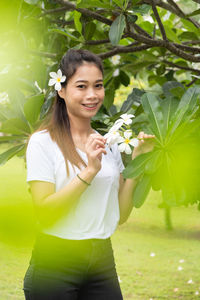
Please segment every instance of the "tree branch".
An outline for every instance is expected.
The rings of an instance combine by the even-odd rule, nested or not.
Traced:
[[[65,12],[67,8],[65,7],[58,7],[60,8],[50,9],[48,10],[42,9],[42,14],[39,16],[45,16],[43,15],[58,13],[63,11],[64,12]]]
[[[132,25],[132,26],[136,31],[137,32],[140,34],[141,34],[149,38],[152,38],[147,32],[135,23],[133,24]]]
[[[198,28],[200,27],[200,24],[192,19],[187,17],[185,14],[183,18],[183,14],[178,11],[171,5],[160,0],[154,0],[156,6],[158,6],[165,9],[182,18],[186,19],[192,23],[193,23],[194,26]],[[138,3],[141,4],[150,4],[151,6],[151,0],[142,0]]]
[[[151,0],[151,3],[154,14],[160,29],[161,35],[162,33],[163,40],[167,40],[167,38],[164,27],[162,23],[156,7],[154,0]]]
[[[151,46],[145,45],[140,45],[142,46],[128,47],[129,46],[125,47],[117,47],[110,51],[103,53],[98,54],[98,56],[102,59],[108,58],[113,56],[117,54],[124,53],[128,53],[132,52],[131,53],[140,51],[149,49],[150,47],[151,49]]]
[[[188,18],[185,14],[176,3],[172,0],[166,0],[173,6],[174,6],[177,11],[181,16],[182,13],[182,18],[184,18],[188,20],[192,23],[198,28],[200,27],[200,24],[194,20],[189,17]]]
[[[190,71],[194,72],[198,74],[200,74],[200,70],[191,68],[189,67],[179,66],[181,65],[176,64],[166,60],[163,60],[164,63],[170,66],[175,67],[179,69]]]
[[[191,52],[195,53],[200,54],[200,48],[194,47],[192,47],[176,43],[173,43],[176,47],[182,49],[182,50]]]
[[[106,18],[97,13],[92,11],[88,9],[82,8],[77,8],[76,5],[66,0],[56,0],[54,1],[63,5],[67,8],[73,10],[79,11],[80,12],[84,15],[89,16],[99,21],[108,25],[110,25],[112,24],[112,20]]]

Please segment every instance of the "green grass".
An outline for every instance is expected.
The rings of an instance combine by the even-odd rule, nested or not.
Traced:
[[[166,231],[164,221],[164,211],[156,206],[160,201],[160,194],[152,192],[145,203],[142,208],[133,210],[130,217],[126,223],[118,227],[112,237],[112,241],[118,275],[120,276],[122,292],[125,300],[174,299],[200,299],[200,295],[195,295],[196,290],[200,292],[200,227],[199,222],[200,214],[196,207],[182,208],[174,208],[172,212],[172,219],[175,230],[171,232]],[[22,159],[16,158],[12,158],[7,164],[0,168],[0,188],[1,192],[0,197],[0,300],[13,300],[24,299],[22,290],[23,282],[23,277],[28,265],[31,254],[34,234],[34,217],[30,195],[27,189],[24,164]],[[189,279],[193,280],[193,284],[187,284]],[[182,271],[177,270],[178,266],[182,266]],[[184,263],[179,263],[179,259],[184,259]],[[154,257],[149,256],[152,253],[156,253]]]

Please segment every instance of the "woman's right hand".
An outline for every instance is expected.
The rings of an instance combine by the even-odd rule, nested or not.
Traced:
[[[104,137],[97,133],[93,133],[95,134],[90,134],[85,146],[85,151],[87,155],[88,159],[88,164],[87,168],[91,171],[95,173],[97,173],[101,168],[101,164],[102,154],[106,154],[105,145],[106,141]]]

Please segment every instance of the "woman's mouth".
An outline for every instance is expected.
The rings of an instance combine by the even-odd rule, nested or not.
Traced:
[[[85,108],[87,110],[95,110],[97,106],[98,103],[93,103],[95,104],[82,104]]]

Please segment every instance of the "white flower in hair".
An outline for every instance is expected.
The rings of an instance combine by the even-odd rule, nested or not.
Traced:
[[[64,75],[62,75],[62,73],[60,69],[56,72],[58,73],[54,72],[50,72],[50,76],[52,77],[49,81],[48,85],[51,86],[55,85],[55,90],[60,91],[61,89],[61,83],[65,81],[66,80],[66,76]]]

